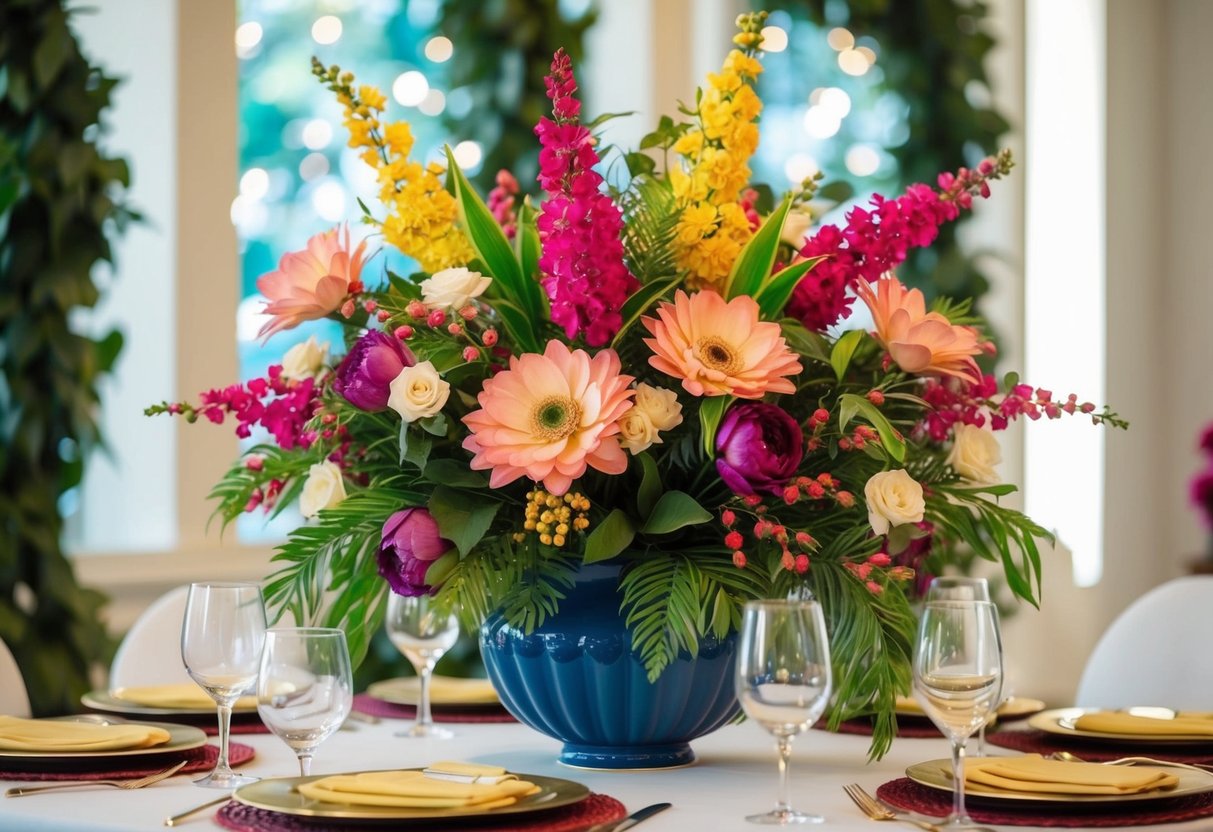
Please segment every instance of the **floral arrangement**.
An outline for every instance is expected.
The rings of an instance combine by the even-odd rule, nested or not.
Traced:
[[[1205,458],[1204,468],[1193,477],[1190,483],[1190,495],[1192,504],[1200,511],[1203,521],[1209,529],[1213,531],[1213,422],[1203,429],[1199,442],[1199,447]]]
[[[341,359],[313,340],[293,347],[264,379],[203,393],[198,403],[162,404],[149,410],[221,422],[231,415],[242,438],[260,429],[270,438],[239,459],[213,493],[224,521],[255,510],[275,512],[296,501],[307,519],[278,550],[266,598],[304,620],[345,627],[357,657],[381,619],[387,593],[434,593],[475,625],[494,608],[528,631],[555,613],[581,565],[612,560],[622,565],[619,596],[637,655],[654,679],[677,654],[737,629],[745,600],[812,591],[827,611],[839,682],[831,719],[875,714],[874,754],[884,753],[895,731],[894,697],[908,691],[914,618],[910,605],[926,556],[943,565],[960,550],[1003,564],[1011,591],[1034,604],[1040,580],[1039,525],[998,501],[1015,488],[998,480],[999,431],[1015,419],[1087,414],[1097,423],[1123,424],[1107,410],[982,372],[976,359],[994,350],[965,303],[926,301],[892,274],[911,248],[924,246],[1013,166],[1007,152],[847,212],[845,224],[812,226],[817,176],[777,201],[763,201],[747,162],[757,147],[762,13],[741,16],[734,47],[679,123],[668,117],[624,160],[628,185],[607,187],[592,123],[583,120],[572,61],[557,51],[546,82],[553,113],[534,128],[540,146],[537,209],[507,171],[484,202],[448,153],[445,165],[413,161],[409,124],[384,118],[385,95],[335,66],[312,69],[343,105],[350,144],[377,173],[383,210],[362,217],[381,239],[418,262],[419,274],[369,280],[368,243],[339,228],[316,236],[257,283],[268,300],[266,337],[325,315],[346,325]],[[875,331],[844,326],[858,302],[870,313]]]

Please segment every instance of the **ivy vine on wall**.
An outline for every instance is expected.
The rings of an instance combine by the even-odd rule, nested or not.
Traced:
[[[61,546],[60,496],[81,482],[84,458],[101,440],[96,420],[99,379],[112,369],[123,340],[117,330],[97,340],[76,332],[68,321],[74,310],[95,306],[100,294],[91,273],[95,264],[112,260],[107,233],[135,217],[122,203],[130,179],[125,161],[105,155],[95,141],[115,83],[82,56],[62,0],[6,0],[0,6],[0,637],[12,649],[22,670],[36,715],[76,711],[80,695],[89,689],[89,667],[107,657],[111,644],[98,615],[105,598],[99,593],[79,586]]]

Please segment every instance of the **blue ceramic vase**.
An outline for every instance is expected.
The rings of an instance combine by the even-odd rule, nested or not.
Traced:
[[[481,650],[489,676],[507,710],[526,725],[564,742],[559,761],[571,766],[606,769],[663,768],[690,764],[695,758],[688,742],[731,721],[741,710],[735,694],[736,633],[720,641],[710,637],[701,642],[698,657],[682,654],[651,684],[643,666],[631,650],[631,636],[619,611],[619,566],[595,565],[583,568],[572,591],[560,603],[559,612],[529,635],[507,624],[501,614],[493,613],[481,627]]]

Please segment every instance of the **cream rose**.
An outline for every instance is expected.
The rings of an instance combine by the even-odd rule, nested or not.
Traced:
[[[791,211],[787,214],[780,238],[782,242],[798,250],[803,246],[807,232],[811,226],[813,221],[812,217],[807,211]]]
[[[925,506],[922,487],[902,469],[876,473],[865,484],[864,492],[868,507],[869,522],[876,535],[887,534],[891,526],[921,522],[924,516]]]
[[[645,414],[655,429],[661,431],[668,431],[682,423],[682,405],[679,403],[675,392],[664,388],[654,387],[641,382],[636,388],[634,408]]]
[[[620,432],[620,444],[633,454],[641,453],[656,442],[661,442],[656,427],[647,413],[641,410],[636,406],[632,406],[618,421]]]
[[[947,458],[948,464],[964,478],[975,483],[992,484],[1001,482],[995,468],[1002,461],[1000,445],[992,430],[967,424],[957,424],[955,429],[953,446]]]
[[[387,406],[399,413],[405,422],[411,422],[437,414],[446,403],[450,394],[450,384],[442,379],[430,361],[425,361],[410,367],[405,367],[390,384],[390,393]]]
[[[313,517],[323,509],[332,508],[347,498],[341,468],[334,462],[327,460],[310,467],[308,477],[301,492],[299,503],[301,514],[307,518]]]
[[[315,337],[311,336],[304,342],[292,346],[284,355],[282,361],[282,377],[288,380],[301,381],[308,378],[317,378],[328,370],[326,364],[330,346],[327,342],[320,346]]]
[[[443,270],[420,283],[424,304],[431,309],[448,308],[460,309],[486,290],[492,279],[462,267]]]

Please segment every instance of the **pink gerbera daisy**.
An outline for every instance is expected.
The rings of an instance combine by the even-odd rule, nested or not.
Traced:
[[[682,380],[683,389],[696,396],[732,395],[744,399],[758,399],[769,393],[794,393],[795,385],[785,377],[800,374],[802,367],[797,356],[787,346],[778,323],[759,321],[759,306],[750,296],[739,296],[728,302],[711,290],[689,295],[680,290],[672,303],[662,303],[657,311],[657,319],[646,317],[641,319],[653,337],[644,340],[655,354],[648,361],[655,369]]]
[[[602,350],[592,358],[583,350],[572,351],[560,341],[551,340],[542,355],[533,353],[511,358],[509,368],[486,381],[478,398],[481,408],[462,418],[471,431],[462,446],[476,455],[469,465],[476,470],[491,470],[490,485],[498,488],[525,475],[555,495],[563,495],[588,466],[612,475],[625,472],[628,460],[616,437],[619,417],[631,407],[631,376],[621,374],[621,360],[613,350]]]

